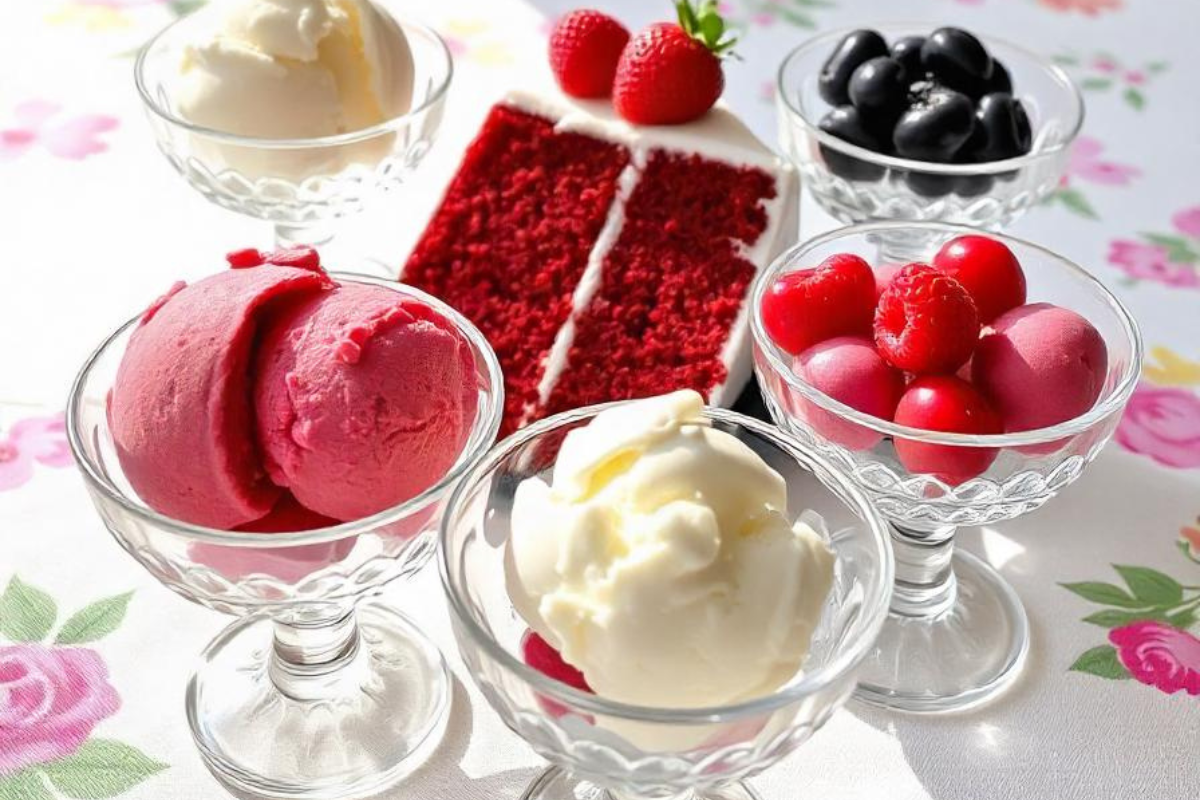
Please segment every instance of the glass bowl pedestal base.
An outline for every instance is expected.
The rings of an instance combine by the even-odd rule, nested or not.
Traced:
[[[401,613],[374,604],[352,609],[319,609],[312,614],[289,612],[288,618],[247,617],[226,628],[203,652],[202,664],[189,683],[186,702],[189,725],[203,759],[217,778],[236,789],[258,795],[299,800],[358,800],[393,786],[420,765],[439,743],[448,715],[451,693],[448,669],[438,649]]]

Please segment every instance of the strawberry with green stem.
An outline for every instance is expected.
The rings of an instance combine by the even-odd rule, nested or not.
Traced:
[[[731,55],[736,39],[728,33],[725,21],[718,12],[715,0],[707,0],[698,9],[688,0],[676,0],[677,22],[652,24],[631,39],[618,63],[613,91],[614,105],[620,116],[633,123],[650,125],[681,124],[699,118],[711,108],[723,91],[724,81],[721,59]]]

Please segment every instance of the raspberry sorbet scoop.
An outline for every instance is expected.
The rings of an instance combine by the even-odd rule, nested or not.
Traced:
[[[279,497],[279,489],[268,480],[255,451],[254,418],[250,402],[253,344],[264,319],[283,305],[321,295],[334,284],[322,273],[286,267],[263,266],[250,270],[221,272],[187,287],[180,284],[147,311],[129,341],[109,398],[110,424],[122,470],[143,500],[158,512],[186,522],[218,528],[232,528],[267,515]]]
[[[288,487],[302,506],[344,522],[373,514],[410,499],[437,482],[455,462],[468,436],[476,413],[478,387],[471,348],[453,326],[430,307],[383,287],[345,283],[332,292],[297,305],[275,319],[262,338],[256,362],[257,382],[254,395],[260,442],[268,474],[277,485]]]
[[[1003,417],[1006,430],[1012,432],[1032,430],[1068,421],[1088,411],[1101,395],[1107,373],[1108,353],[1102,335],[1082,316],[1070,310],[1047,303],[1036,303],[1013,309],[997,318],[981,338],[972,362],[972,382],[986,394]]]

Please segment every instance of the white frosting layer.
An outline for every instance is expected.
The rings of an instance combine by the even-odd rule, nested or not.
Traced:
[[[760,270],[798,237],[799,183],[795,170],[783,162],[728,109],[718,106],[696,122],[674,126],[634,126],[618,117],[607,100],[583,101],[544,93],[512,92],[505,97],[502,103],[555,121],[555,130],[575,132],[624,145],[631,152],[631,163],[620,176],[617,194],[603,227],[589,255],[587,267],[572,297],[572,315],[559,331],[544,364],[542,379],[539,383],[539,400],[545,403],[566,367],[576,330],[576,320],[591,301],[600,285],[604,261],[619,237],[625,218],[625,207],[652,150],[698,153],[706,158],[739,167],[756,167],[775,178],[776,197],[763,201],[768,220],[767,227],[754,243],[735,242],[740,255]],[[752,360],[749,343],[748,302],[743,302],[739,315],[722,350],[721,359],[728,373],[725,382],[711,390],[706,400],[713,405],[732,405],[752,375]],[[526,409],[527,420],[536,409]]]

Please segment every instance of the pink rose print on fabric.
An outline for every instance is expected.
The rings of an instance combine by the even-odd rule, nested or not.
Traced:
[[[1109,631],[1109,640],[1116,647],[1120,661],[1133,677],[1140,682],[1154,687],[1167,694],[1184,691],[1193,696],[1200,695],[1200,640],[1187,632],[1156,621],[1141,621]]]
[[[1151,567],[1114,564],[1113,569],[1120,577],[1122,584],[1104,581],[1088,581],[1060,584],[1064,589],[1101,608],[1082,618],[1082,622],[1108,629],[1107,643],[1090,648],[1078,656],[1068,670],[1111,680],[1135,679],[1168,694],[1183,690],[1192,695],[1200,694],[1200,641],[1190,632],[1200,621],[1200,586],[1184,584],[1170,575]],[[1186,541],[1180,539],[1180,551],[1191,560]],[[1200,545],[1200,531],[1185,527],[1181,533],[1195,532]]]
[[[99,599],[61,620],[56,602],[50,595],[14,576],[0,594],[0,798],[107,798],[119,796],[167,767],[131,745],[94,735],[98,725],[118,712],[122,702],[110,680],[107,666],[98,652],[89,646],[115,631],[124,619],[132,592]]]
[[[1073,144],[1063,179],[1064,183],[1073,178],[1096,184],[1110,186],[1126,186],[1136,177],[1140,176],[1141,172],[1138,168],[1103,160],[1100,156],[1105,147],[1098,139],[1081,135]]]
[[[1099,218],[1092,204],[1078,184],[1085,183],[1108,187],[1128,186],[1133,180],[1141,175],[1141,170],[1132,166],[1109,161],[1101,157],[1105,147],[1100,140],[1087,136],[1080,136],[1071,147],[1068,162],[1057,190],[1046,198],[1046,204],[1060,204],[1076,215],[1091,219]]]
[[[0,161],[11,160],[40,147],[56,157],[71,160],[80,160],[106,151],[109,145],[100,137],[118,127],[118,120],[111,116],[95,114],[64,115],[61,105],[41,100],[32,100],[20,104],[13,109],[12,123],[0,128]]]
[[[1146,92],[1153,80],[1170,68],[1170,63],[1163,60],[1155,60],[1133,65],[1123,63],[1115,54],[1105,51],[1099,51],[1086,56],[1075,53],[1065,53],[1054,56],[1054,60],[1062,66],[1072,69],[1077,75],[1077,83],[1084,92],[1118,96],[1129,108],[1139,112],[1146,107],[1148,100]]]
[[[1176,230],[1193,239],[1200,240],[1200,206],[1196,206],[1180,211],[1172,217],[1172,223]]]
[[[35,463],[54,468],[63,468],[71,465],[73,461],[66,438],[65,425],[62,415],[24,419],[13,425],[6,435],[0,433],[0,491],[16,489],[31,480],[35,471]]]
[[[1144,232],[1138,235],[1145,241],[1116,240],[1111,243],[1108,260],[1135,280],[1147,280],[1169,286],[1193,289],[1200,288],[1200,205],[1178,211],[1171,219],[1175,232],[1169,233]]]
[[[1142,384],[1134,391],[1114,437],[1124,447],[1133,452],[1148,456],[1162,465],[1179,469],[1200,467],[1200,398],[1185,389],[1170,387],[1163,388]]]
[[[1173,287],[1188,288],[1200,288],[1200,277],[1189,264],[1173,262],[1168,247],[1156,244],[1148,244],[1127,240],[1116,240],[1111,243],[1108,258],[1109,262],[1123,271],[1130,279],[1151,281]]]
[[[113,715],[120,708],[120,700],[114,688],[108,682],[108,672],[103,660],[95,651],[83,648],[48,648],[39,644],[19,644],[0,648],[0,697],[6,700],[0,707],[0,776],[11,774],[31,765],[55,761],[75,753],[91,734],[97,723]]]
[[[1060,13],[1078,12],[1088,16],[1096,16],[1106,11],[1120,10],[1123,6],[1123,0],[1038,0],[1039,5]]]

